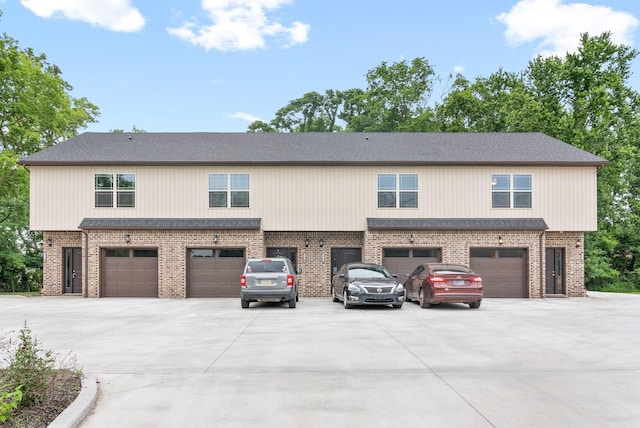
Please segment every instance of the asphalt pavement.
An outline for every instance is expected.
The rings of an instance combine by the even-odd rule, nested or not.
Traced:
[[[250,309],[241,309],[239,299],[175,299],[0,296],[0,339],[16,336],[25,321],[43,348],[62,354],[72,353],[89,380],[94,383],[95,405],[79,425],[83,428],[142,427],[430,427],[640,427],[640,296],[590,292],[587,298],[485,299],[480,309],[470,310],[467,305],[447,304],[425,310],[408,302],[400,309],[374,307],[348,310],[326,298],[301,298],[295,310],[286,305],[252,303]]]

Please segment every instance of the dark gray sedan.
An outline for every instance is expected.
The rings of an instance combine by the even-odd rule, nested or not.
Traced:
[[[343,265],[333,278],[331,286],[331,294],[334,302],[342,301],[346,310],[356,305],[390,305],[394,308],[401,308],[404,302],[404,286],[396,280],[396,276],[389,273],[387,269],[381,265],[376,264],[360,263],[350,263]]]

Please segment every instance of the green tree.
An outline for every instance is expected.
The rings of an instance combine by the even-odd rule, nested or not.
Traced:
[[[45,55],[35,53],[31,48],[21,49],[16,40],[4,34],[0,39],[0,290],[21,290],[37,288],[41,269],[41,235],[28,229],[28,206],[29,194],[28,171],[18,163],[20,158],[51,146],[62,140],[75,136],[78,130],[95,121],[99,113],[97,107],[84,98],[75,98],[70,95],[72,87],[62,79],[60,69],[48,62]]]
[[[636,240],[640,216],[640,182],[637,178],[640,171],[639,143],[640,139],[640,106],[638,94],[629,85],[631,63],[639,53],[626,46],[613,44],[609,32],[598,36],[582,35],[577,53],[568,53],[565,57],[535,58],[522,73],[508,73],[501,70],[485,78],[479,77],[472,83],[461,77],[455,81],[453,89],[437,108],[437,120],[442,130],[498,132],[540,131],[609,160],[610,164],[598,172],[598,232],[587,235],[585,246],[586,283],[588,287],[603,289],[611,284],[640,283],[639,268],[635,256],[640,250],[640,241]]]

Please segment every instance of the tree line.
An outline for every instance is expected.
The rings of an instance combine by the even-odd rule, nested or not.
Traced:
[[[459,74],[441,78],[425,57],[391,63],[384,62],[365,73],[366,87],[306,93],[278,110],[270,122],[258,121],[249,124],[247,132],[542,132],[609,160],[610,164],[598,172],[598,231],[587,234],[585,241],[585,272],[587,288],[594,290],[629,291],[640,290],[640,269],[637,258],[640,248],[638,229],[640,222],[640,157],[638,153],[640,126],[639,96],[630,86],[631,64],[639,53],[627,46],[613,44],[609,32],[596,36],[582,35],[578,50],[563,57],[536,57],[520,72],[510,72],[500,69],[491,75],[470,80]],[[97,121],[100,109],[85,98],[72,97],[72,86],[62,79],[61,70],[48,62],[46,56],[20,47],[18,42],[5,34],[0,39],[0,291],[38,290],[42,281],[42,235],[29,229],[29,171],[18,163],[19,159],[72,137],[89,124]],[[434,92],[440,88],[442,92],[436,97]]]

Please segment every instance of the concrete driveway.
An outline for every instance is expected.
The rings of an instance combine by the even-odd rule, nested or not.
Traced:
[[[328,298],[301,298],[296,310],[283,305],[255,304],[242,311],[238,299],[88,299],[77,297],[0,297],[0,336],[15,335],[26,321],[44,348],[61,353],[73,352],[84,372],[98,380],[98,402],[81,428],[134,427],[516,427],[640,427],[640,296],[593,293],[588,298],[554,299],[486,299],[479,311],[453,304],[425,310],[414,304],[405,304],[402,309],[372,308],[346,310]]]

